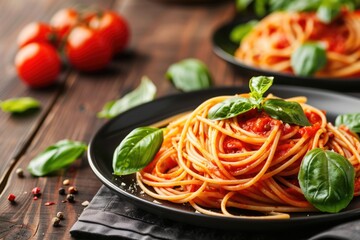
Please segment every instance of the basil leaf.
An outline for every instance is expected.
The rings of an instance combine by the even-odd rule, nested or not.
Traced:
[[[317,10],[317,16],[321,21],[325,23],[329,23],[337,16],[338,16],[340,11],[341,5],[340,3],[334,3],[332,4],[328,3],[324,2],[326,3],[321,4],[319,8]]]
[[[262,100],[263,94],[270,88],[273,83],[273,81],[274,77],[258,76],[257,77],[253,77],[250,79],[249,86],[251,92],[250,95],[256,100]]]
[[[166,73],[166,77],[173,83],[176,88],[185,92],[207,88],[211,86],[212,79],[206,65],[199,60],[195,59],[186,59],[181,61],[170,66]]]
[[[360,113],[355,113],[353,114],[348,114],[338,115],[335,121],[335,125],[338,126],[342,125],[342,124],[347,126],[351,131],[358,133],[360,133]]]
[[[254,0],[236,0],[235,5],[236,3],[236,7],[238,11],[242,11],[246,9]]]
[[[231,118],[243,113],[247,112],[252,109],[256,108],[257,105],[251,101],[251,99],[239,97],[235,97],[237,98],[231,98],[219,103],[215,105],[209,110],[208,114],[208,118],[212,120],[218,120]]]
[[[141,81],[140,85],[135,89],[121,98],[117,100],[111,101],[106,103],[101,111],[96,115],[100,118],[106,118],[110,119],[134,107],[139,105],[150,101],[154,99],[156,94],[156,87],[153,83],[149,78],[144,76]]]
[[[310,76],[314,74],[319,70],[325,66],[327,61],[326,52],[324,48],[320,44],[314,43],[305,43],[299,47],[292,53],[291,58],[291,65],[293,69],[295,74],[301,76]]]
[[[236,43],[240,43],[243,38],[251,31],[258,22],[257,20],[252,20],[245,23],[234,27],[230,33],[230,40]]]
[[[255,9],[254,10],[257,16],[265,16],[267,12],[267,0],[255,0],[255,6],[254,4]]]
[[[263,107],[264,111],[272,117],[272,118],[281,120],[286,123],[299,125],[302,126],[309,126],[311,125],[306,116],[300,104],[296,102],[292,102],[286,101],[282,99],[268,99],[263,103]]]
[[[74,141],[68,140],[62,140],[51,146],[47,148],[33,159],[30,162],[28,166],[28,170],[32,175],[37,176],[43,176],[65,167],[72,163],[83,154],[83,152],[87,150],[87,145],[81,142]]]
[[[134,173],[140,170],[149,164],[153,159],[155,155],[161,147],[163,140],[163,132],[161,129],[148,127],[139,127],[130,132],[123,140],[120,144],[116,149],[113,156],[113,169],[115,175],[125,175]]]
[[[318,148],[310,151],[306,154],[301,164],[298,177],[300,185],[306,199],[315,207],[321,211],[326,212],[334,213],[338,212],[347,206],[353,198],[354,190],[355,172],[354,168],[346,158],[339,154],[331,151]]]
[[[0,106],[3,112],[18,113],[22,113],[27,111],[31,109],[36,109],[40,108],[41,105],[39,101],[30,97],[23,97],[19,98],[13,98],[0,102]]]

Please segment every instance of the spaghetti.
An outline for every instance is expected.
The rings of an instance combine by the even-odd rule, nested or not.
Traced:
[[[255,109],[232,118],[221,120],[209,120],[207,116],[210,108],[216,104],[234,96],[221,96],[207,100],[190,113],[180,117],[169,124],[164,131],[164,139],[162,146],[152,162],[141,171],[137,173],[137,180],[139,185],[145,193],[156,199],[169,201],[180,204],[188,203],[199,212],[210,215],[223,216],[242,217],[233,211],[234,209],[249,210],[253,213],[262,213],[251,215],[255,218],[290,218],[288,213],[295,212],[316,211],[314,207],[305,199],[299,186],[297,178],[301,161],[306,153],[312,149],[319,148],[332,150],[346,157],[355,168],[356,176],[360,176],[360,143],[357,137],[344,126],[335,127],[328,121],[323,111],[306,104],[306,97],[300,97],[286,99],[300,103],[307,117],[312,125],[305,127],[287,124],[272,118],[265,113]],[[355,195],[359,195],[359,189],[355,189]],[[249,94],[242,94],[241,97],[249,97]]]
[[[360,76],[360,15],[358,11],[342,11],[340,15],[328,25],[319,20],[314,12],[275,12],[269,15],[260,21],[249,34],[247,34],[234,54],[235,58],[246,64],[257,67],[274,71],[294,74],[291,64],[291,56],[297,48],[306,42],[319,42],[325,47],[327,60],[327,64],[321,69],[314,74],[318,77],[356,77]]]

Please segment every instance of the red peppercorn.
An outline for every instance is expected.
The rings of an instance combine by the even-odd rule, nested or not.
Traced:
[[[8,199],[10,202],[14,202],[16,197],[14,194],[9,194]]]
[[[40,196],[41,195],[41,191],[39,187],[36,187],[32,189],[32,194],[35,196]]]

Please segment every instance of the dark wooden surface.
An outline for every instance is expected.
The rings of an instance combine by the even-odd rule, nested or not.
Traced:
[[[69,139],[89,142],[95,131],[107,121],[97,118],[96,114],[107,101],[118,98],[138,85],[141,77],[145,74],[152,79],[158,88],[157,97],[179,92],[165,79],[164,75],[169,65],[182,59],[192,57],[202,60],[209,68],[217,86],[242,85],[241,77],[230,66],[216,56],[212,51],[211,35],[215,28],[233,17],[234,11],[233,1],[217,1],[218,3],[181,4],[177,3],[167,4],[162,1],[138,0],[74,0],[66,1],[44,0],[0,0],[0,74],[0,99],[29,96],[40,100],[42,104],[41,110],[33,114],[19,117],[0,112],[0,239],[71,239],[69,231],[84,208],[81,203],[86,200],[90,201],[102,184],[90,169],[86,156],[79,159],[69,168],[63,170],[58,175],[38,178],[33,177],[25,170],[25,178],[18,178],[14,171],[20,167],[25,169],[31,159],[48,146],[62,139]],[[115,58],[106,70],[95,74],[84,74],[69,68],[64,69],[56,85],[48,89],[36,90],[28,88],[19,81],[13,63],[17,48],[15,42],[20,29],[28,23],[34,21],[48,22],[54,13],[63,7],[92,7],[115,10],[127,18],[131,28],[131,43],[127,52]],[[62,203],[63,197],[57,193],[64,179],[69,179],[79,190],[75,203]],[[65,213],[65,218],[60,227],[54,228],[51,224],[51,220],[59,210]],[[32,200],[31,189],[35,187],[40,187],[43,194],[38,200]],[[17,204],[10,204],[6,197],[11,193],[16,195]],[[50,200],[57,203],[51,206],[43,205]]]

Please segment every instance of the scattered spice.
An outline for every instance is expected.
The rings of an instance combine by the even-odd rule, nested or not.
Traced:
[[[77,188],[75,186],[71,186],[68,188],[68,192],[71,194],[77,194],[78,192]]]
[[[44,205],[46,206],[55,205],[57,203],[53,202],[46,202]]]
[[[19,178],[23,178],[24,176],[24,172],[22,168],[17,168],[16,171],[16,173]]]
[[[8,199],[10,202],[15,202],[15,199],[17,197],[13,194],[9,194]]]
[[[73,194],[68,194],[66,198],[68,202],[69,201],[71,203],[75,202],[75,198]]]
[[[86,207],[87,206],[89,205],[89,201],[85,200],[87,201],[82,202],[82,204],[81,205]]]
[[[61,222],[60,218],[56,217],[55,216],[52,220],[52,224],[55,228],[56,227],[60,226],[60,220]]]
[[[39,187],[36,187],[32,189],[32,194],[35,196],[39,197],[41,195],[41,191]]]
[[[64,219],[64,216],[63,212],[59,212],[56,214],[56,218],[57,216],[60,220]]]
[[[70,184],[70,180],[69,179],[65,179],[63,182],[63,186],[64,184],[66,186]]]
[[[66,193],[65,189],[63,188],[59,188],[58,192],[59,192],[60,195],[65,195]]]

